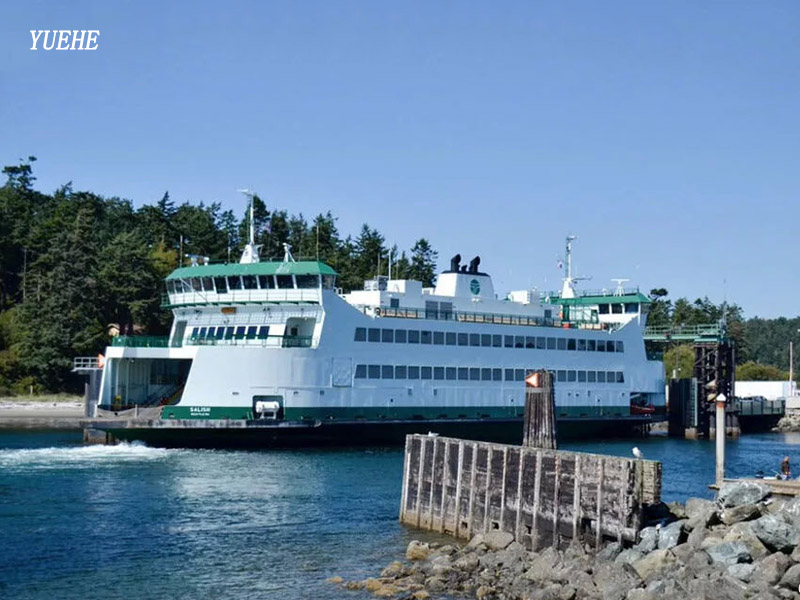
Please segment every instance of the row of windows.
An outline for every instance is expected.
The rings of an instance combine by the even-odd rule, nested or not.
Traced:
[[[638,313],[639,307],[639,303],[614,303],[610,304],[598,304],[598,314],[623,314],[621,313],[633,314]]]
[[[226,293],[239,290],[298,289],[312,289],[320,287],[320,275],[239,275],[211,277],[198,277],[182,279],[167,280],[166,284],[168,292],[175,293],[207,292]],[[322,288],[327,289],[332,289],[335,282],[335,275],[323,275],[322,280]]]
[[[494,334],[462,333],[451,332],[359,327],[355,331],[354,340],[358,342],[376,342],[422,344],[458,346],[521,348],[549,350],[568,350],[598,352],[624,352],[623,341],[534,336],[521,336]]]
[[[412,380],[449,380],[472,381],[525,381],[526,369],[462,367],[371,365],[360,364],[356,366],[355,379]],[[616,383],[624,383],[624,375],[622,371],[555,370],[557,382]]]
[[[225,327],[197,327],[193,328],[190,337],[191,340],[228,340],[235,339],[239,340],[244,339],[267,339],[269,336],[269,326],[247,326]]]

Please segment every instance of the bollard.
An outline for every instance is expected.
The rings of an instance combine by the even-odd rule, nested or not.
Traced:
[[[725,416],[726,398],[724,394],[720,394],[715,397],[716,407],[716,478],[716,483],[718,486],[723,484],[725,473],[725,452],[726,430]]]

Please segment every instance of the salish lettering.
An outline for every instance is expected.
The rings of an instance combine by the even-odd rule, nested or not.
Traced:
[[[32,45],[30,50],[37,50],[40,48],[47,51],[52,50],[97,50],[99,46],[98,38],[100,34],[100,30],[29,30],[32,37]]]

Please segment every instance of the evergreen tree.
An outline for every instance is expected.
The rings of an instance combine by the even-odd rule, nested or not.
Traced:
[[[411,250],[411,258],[409,272],[409,277],[422,282],[424,287],[432,287],[434,284],[434,279],[436,275],[436,263],[438,256],[438,252],[434,251],[427,240],[421,237],[414,245]]]

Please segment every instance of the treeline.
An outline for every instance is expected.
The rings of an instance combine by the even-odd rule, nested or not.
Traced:
[[[78,390],[82,381],[71,374],[72,357],[97,355],[108,343],[112,325],[123,334],[165,335],[169,330],[170,314],[160,308],[164,277],[194,254],[216,261],[238,261],[248,234],[247,210],[243,208],[239,216],[217,203],[176,205],[167,193],[155,203],[135,208],[130,200],[73,190],[69,182],[50,195],[34,189],[33,156],[2,170],[7,182],[0,189],[0,395],[36,391]],[[261,260],[283,258],[285,242],[290,244],[295,260],[322,260],[340,272],[338,285],[346,290],[361,288],[363,280],[388,271],[388,256],[393,256],[392,277],[417,279],[432,286],[436,271],[437,254],[426,239],[420,238],[408,252],[387,245],[384,235],[365,224],[357,236],[342,236],[330,211],[308,220],[301,214],[291,215],[286,211],[267,207],[259,197],[254,198],[256,244],[261,244]]]
[[[666,326],[696,325],[725,322],[729,336],[735,345],[736,375],[737,380],[786,380],[789,376],[789,343],[800,341],[800,318],[788,319],[783,317],[775,319],[752,318],[748,320],[743,319],[741,307],[735,304],[715,304],[707,298],[699,299],[691,302],[685,298],[670,300],[666,289],[661,288],[651,290],[650,297],[652,301],[647,325]],[[691,377],[694,366],[694,351],[691,344],[668,344],[663,355],[667,377]],[[663,344],[648,343],[649,351],[665,350]],[[796,374],[798,361],[794,358],[794,369]]]

